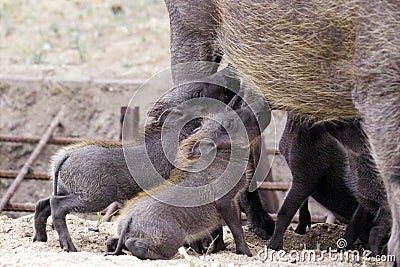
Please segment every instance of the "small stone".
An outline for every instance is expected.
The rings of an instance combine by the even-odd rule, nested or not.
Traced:
[[[11,231],[12,227],[10,226],[3,226],[2,232],[5,233],[7,233]]]
[[[321,250],[317,249],[315,251],[315,255],[319,257],[321,254]]]
[[[24,232],[22,236],[23,237],[32,237],[32,232]]]
[[[95,226],[91,226],[87,228],[89,229],[87,230],[95,232],[99,232],[99,228]]]

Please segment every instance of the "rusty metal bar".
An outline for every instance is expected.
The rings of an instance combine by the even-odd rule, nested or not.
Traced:
[[[5,211],[11,211],[30,212],[34,212],[35,210],[35,203],[31,203],[27,202],[29,203],[8,203],[4,209],[2,210]],[[118,202],[113,202],[113,204],[112,202],[106,210],[108,210],[107,211],[104,217],[105,218],[106,218],[108,222],[109,220],[113,217],[109,215],[112,215],[118,207]]]
[[[318,215],[311,215],[311,221],[314,223],[325,223],[327,218],[326,216]],[[299,216],[297,215],[295,215],[292,220],[292,222],[299,222]],[[272,218],[276,221],[277,217],[277,215],[275,214],[270,214]]]
[[[133,135],[136,137],[138,137],[139,133],[139,123],[140,119],[139,108],[138,106],[134,106],[133,110],[132,111],[132,127]]]
[[[119,140],[122,141],[123,129],[123,125],[125,117],[126,112],[128,107],[126,106],[124,106],[120,108],[120,129]]]
[[[277,182],[263,182],[258,189],[264,190],[268,190],[285,191],[289,189],[291,183]],[[49,175],[45,173],[30,173],[28,172],[25,177],[25,179],[46,180],[50,179]],[[14,178],[18,175],[18,171],[12,170],[1,170],[0,168],[0,178]]]
[[[139,135],[139,122],[140,118],[139,111],[139,107],[137,106],[133,107],[129,107],[123,106],[125,107],[121,107],[120,114],[120,134],[119,138],[122,142],[122,139],[123,135],[125,140],[135,140]]]
[[[15,192],[18,188],[24,177],[28,172],[30,167],[36,160],[45,146],[48,141],[60,122],[60,118],[63,114],[63,107],[53,119],[46,131],[40,140],[38,144],[28,159],[23,166],[15,179],[3,196],[0,202],[0,211],[2,211],[5,207]]]
[[[318,215],[312,215],[311,217],[311,221],[314,223],[325,223],[327,218],[326,216]],[[298,223],[299,221],[299,216],[297,215],[295,215],[292,220],[292,222],[294,222]],[[274,213],[273,213],[268,214],[272,217],[272,219],[276,221],[277,217],[278,216]],[[247,220],[247,216],[246,215],[242,213],[241,215],[241,219],[244,221]]]
[[[29,143],[34,144],[39,142],[41,138],[39,137],[16,136],[9,135],[0,135],[0,142],[8,142],[25,143]],[[88,140],[88,138],[84,139],[80,138],[64,137],[52,137],[48,140],[47,144],[62,145],[68,145],[81,142]],[[105,142],[114,142],[115,144],[115,141],[109,140],[102,140],[98,139],[98,141]],[[92,140],[93,141],[97,141],[97,139],[89,139]]]
[[[0,135],[0,142],[18,143],[22,143],[33,144],[39,143],[41,137],[33,136],[24,136],[4,135]],[[84,139],[75,137],[51,137],[47,143],[54,145],[69,145],[82,142],[88,140],[88,138]],[[134,109],[133,115],[134,119],[134,123],[132,126],[134,132],[138,132],[139,126],[139,110]],[[281,153],[277,150],[273,149],[266,149],[267,154],[273,154],[278,155]],[[112,142],[116,142],[112,140],[97,139],[89,139],[93,141]],[[123,106],[121,109],[121,127],[124,120],[125,111],[122,110]],[[121,128],[120,139],[122,135],[122,130]]]
[[[39,173],[29,172],[25,175],[24,179],[44,180],[49,180],[50,178],[48,174],[44,173]],[[0,170],[0,178],[4,178],[13,179],[18,176],[19,171],[11,170]]]
[[[6,203],[8,204],[4,207],[3,211],[11,211],[28,212],[34,212],[35,210],[35,204],[33,203]]]
[[[67,78],[59,78],[39,76],[39,77],[15,75],[0,74],[0,82],[12,83],[16,82],[21,83],[21,82],[26,83],[40,82],[41,83],[54,83],[61,84],[65,83],[86,84],[90,84],[98,86],[116,85],[134,87],[136,88],[143,84],[143,81],[127,79],[95,79],[91,77]]]
[[[262,182],[258,188],[258,189],[265,190],[271,190],[282,191],[286,191],[290,188],[291,184],[292,183],[280,182]]]
[[[322,215],[311,215],[311,222],[314,223],[322,223],[326,222],[327,217]],[[299,215],[295,215],[292,220],[292,222],[298,223],[299,221]],[[247,219],[247,218],[246,214],[242,213],[241,216],[242,221],[246,221]],[[276,213],[270,213],[269,215],[271,216],[274,221],[276,221]]]

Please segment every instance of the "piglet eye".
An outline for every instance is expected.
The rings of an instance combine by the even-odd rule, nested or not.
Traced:
[[[223,127],[224,125],[225,130],[228,132],[232,130],[234,125],[233,126],[233,122],[231,120],[227,120],[226,122],[225,120]]]
[[[184,114],[182,110],[178,108],[176,108],[172,110],[171,113],[171,117],[175,119],[176,119],[180,118],[184,116]]]
[[[230,99],[230,95],[226,90],[225,92],[225,99],[228,100]]]

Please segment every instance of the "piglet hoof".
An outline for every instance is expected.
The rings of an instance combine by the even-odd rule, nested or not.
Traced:
[[[278,251],[283,249],[283,245],[282,242],[278,242],[276,241],[272,238],[268,244],[267,247],[273,250]]]
[[[266,214],[259,217],[253,218],[250,221],[249,229],[260,238],[263,240],[267,240],[273,235],[275,227],[275,223],[272,219],[268,214]]]
[[[118,252],[112,251],[107,251],[105,255],[103,256],[113,256],[126,255],[126,253],[122,252],[116,253]]]
[[[207,251],[203,243],[206,241],[210,241],[208,240],[197,240],[195,241],[190,243],[186,243],[185,246],[185,247],[189,247],[196,253],[201,255],[207,252]]]
[[[221,242],[215,242],[212,246],[211,253],[217,253],[217,252],[226,250],[226,246],[224,242],[223,241]]]
[[[263,227],[255,226],[253,227],[251,227],[250,230],[260,238],[263,240],[267,240],[271,237],[268,233]]]
[[[73,244],[69,242],[62,242],[60,239],[60,245],[63,250],[67,252],[77,252],[77,250]]]
[[[107,254],[109,252],[114,252],[116,250],[118,241],[118,238],[109,238],[108,240],[107,238],[105,245],[106,243],[107,251],[106,250]]]
[[[252,257],[252,254],[250,250],[247,246],[247,245],[239,247],[236,250],[236,254],[246,255],[250,257]]]
[[[78,252],[76,248],[75,247],[73,248],[69,248],[63,247],[63,250],[66,252]]]
[[[301,225],[299,224],[295,230],[295,233],[302,235],[306,234],[307,228],[308,227],[306,226],[311,227],[307,225]]]
[[[45,233],[44,235],[37,233],[36,232],[33,238],[33,242],[37,242],[35,241],[42,242],[47,242],[47,236]]]
[[[311,216],[307,216],[304,220],[306,222],[299,222],[295,230],[295,233],[302,235],[306,234],[307,228],[307,227],[310,228],[311,226]]]
[[[131,252],[132,256],[136,256],[137,258],[142,259],[142,260],[147,259],[149,245],[147,241],[143,239],[129,238],[125,243],[126,248]]]

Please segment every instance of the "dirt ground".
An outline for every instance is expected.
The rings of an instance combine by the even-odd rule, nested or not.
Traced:
[[[97,221],[84,220],[74,216],[68,216],[67,224],[74,242],[80,252],[76,253],[66,253],[59,246],[56,232],[50,228],[51,220],[49,220],[47,243],[37,242],[32,242],[33,232],[33,219],[31,214],[17,219],[12,219],[5,216],[0,216],[0,266],[66,266],[98,266],[102,265],[111,266],[122,266],[126,265],[133,266],[189,266],[189,261],[178,254],[171,260],[143,261],[129,255],[117,256],[105,256],[105,241],[116,234],[116,222],[105,222],[99,225],[99,232],[88,231],[89,226],[97,226]],[[222,266],[275,266],[278,262],[283,266],[295,263],[299,265],[316,266],[383,266],[383,264],[374,262],[370,260],[361,260],[357,262],[344,258],[340,260],[338,253],[335,260],[334,256],[321,259],[317,256],[315,262],[302,261],[301,255],[295,262],[295,255],[285,255],[280,261],[274,260],[270,257],[266,259],[257,257],[259,252],[265,249],[266,241],[261,241],[245,228],[247,242],[254,256],[250,257],[234,254],[235,249],[231,233],[224,227],[224,239],[227,246],[227,251],[202,256],[189,251],[193,262],[198,266],[219,266],[210,264],[217,262]],[[320,252],[329,248],[336,249],[336,241],[344,234],[344,226],[340,225],[314,224],[305,236],[295,234],[291,225],[285,236],[285,251],[297,250],[300,254],[304,249],[315,252],[319,243]]]
[[[63,105],[66,112],[61,120],[62,126],[55,131],[55,136],[118,140],[120,128],[120,107],[128,105],[141,82],[169,66],[169,21],[166,8],[162,0],[101,0],[77,1],[0,0],[0,135],[41,136],[55,114]],[[72,237],[81,253],[67,253],[60,250],[55,232],[49,228],[49,243],[33,243],[32,213],[4,212],[0,214],[0,266],[63,266],[67,263],[72,266],[116,265],[151,266],[188,266],[189,262],[179,255],[168,261],[142,261],[130,256],[104,257],[104,241],[114,234],[115,222],[101,224],[99,233],[89,232],[87,227],[97,223],[70,215],[69,225]],[[285,248],[301,251],[306,243],[306,249],[314,249],[316,245],[336,247],[335,242],[343,234],[343,225],[315,225],[306,236],[299,236],[289,229],[286,236]],[[0,143],[0,169],[19,170],[36,145],[15,143]],[[256,257],[250,258],[234,254],[234,245],[231,237],[227,234],[228,251],[202,258],[193,254],[196,264],[209,264],[213,261],[218,261],[225,266],[232,262],[237,266],[267,266],[276,263],[258,261]],[[34,202],[53,193],[51,181],[24,180],[11,202]],[[268,127],[266,135],[266,142],[269,148],[275,147],[284,126],[285,113],[275,111],[276,128]],[[47,172],[50,158],[60,147],[55,145],[48,145],[31,168],[35,172]],[[291,176],[284,160],[278,156],[273,159],[273,175],[275,181],[290,181]],[[146,109],[158,92],[155,88],[134,104],[140,107],[140,125],[144,123]],[[264,248],[265,243],[246,231],[246,238],[254,254]],[[13,180],[0,178],[0,198]],[[314,204],[311,210],[313,214],[324,214],[325,210]],[[337,266],[337,262],[325,261],[314,265],[328,265]],[[280,199],[284,198],[285,192],[279,192]],[[280,262],[283,266],[289,263]],[[349,265],[341,262],[343,266]]]

